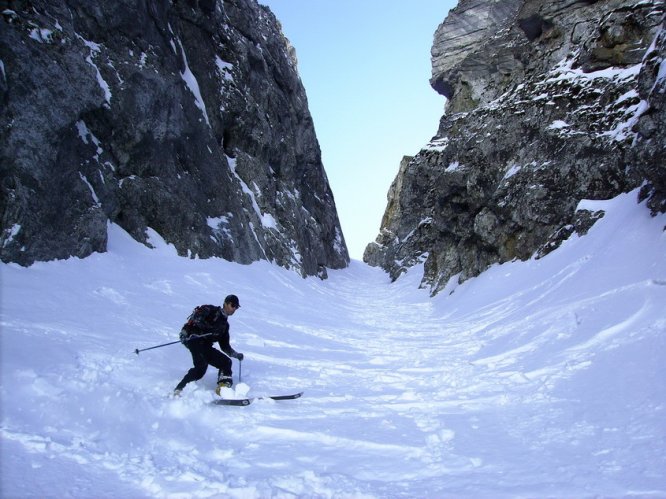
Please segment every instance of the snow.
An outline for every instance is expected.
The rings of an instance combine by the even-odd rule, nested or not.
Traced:
[[[21,225],[19,224],[13,224],[11,228],[7,229],[5,229],[6,234],[7,234],[4,242],[3,243],[3,247],[5,247],[12,242],[12,241],[20,231],[21,229]]]
[[[278,224],[276,220],[272,215],[268,213],[264,213],[261,218],[262,225],[264,228],[277,230],[278,228]]]
[[[234,214],[230,213],[228,215],[217,217],[211,217],[207,218],[207,225],[215,230],[221,230],[226,234],[230,236],[230,232],[227,227],[230,222],[230,218],[232,218]]]
[[[198,82],[195,76],[192,72],[189,66],[187,56],[181,41],[177,38],[178,45],[183,58],[184,69],[181,73],[181,77],[195,99],[195,104],[197,108],[199,108],[204,118],[207,125],[210,126],[210,123],[205,104],[200,89]]]
[[[183,259],[152,230],[149,235],[153,250],[139,244],[117,226],[109,225],[109,252],[80,259],[37,263],[28,268],[1,263],[1,359],[0,489],[5,497],[665,497],[666,345],[666,215],[652,218],[633,192],[612,200],[582,202],[580,208],[607,211],[585,237],[574,236],[543,259],[495,265],[485,273],[433,298],[419,286],[423,268],[413,268],[393,284],[385,273],[354,260],[348,269],[328,271],[329,279],[305,278],[264,261],[246,266],[215,259]],[[247,407],[213,406],[215,373],[211,368],[201,381],[188,385],[179,399],[168,395],[191,365],[188,350],[178,344],[134,354],[134,350],[178,340],[179,328],[196,304],[219,303],[231,291],[239,295],[242,307],[230,320],[233,347],[245,354],[240,385],[238,362],[233,363],[239,394],[260,395],[306,391],[302,398],[292,401],[260,400]]]
[[[243,192],[250,198],[254,210],[262,225],[266,229],[277,229],[278,225],[276,220],[270,213],[263,213],[259,206],[255,193],[240,176],[237,171],[236,160],[237,159],[227,156],[227,160],[232,173],[239,183]],[[254,185],[257,195],[261,196],[261,192],[256,183]],[[253,228],[252,230],[254,234],[255,239],[259,242],[258,238]],[[253,227],[253,224],[249,224]]]
[[[29,37],[34,40],[40,43],[52,43],[52,37],[53,31],[45,28],[33,28],[30,32]]]
[[[432,139],[423,149],[425,151],[429,151],[442,152],[447,148],[449,141],[448,137],[441,137],[443,138]]]
[[[455,162],[451,162],[445,170],[445,172],[454,172],[462,170],[463,168],[458,161],[453,161]]]
[[[522,167],[521,165],[513,164],[507,169],[507,170],[502,180],[503,181],[505,181],[509,179],[517,174],[521,171]]]
[[[222,78],[226,81],[234,81],[232,72],[233,68],[233,65],[223,60],[216,55],[216,65],[219,73]]]
[[[434,220],[432,217],[425,217],[419,222],[413,230],[400,240],[400,243],[404,243],[412,238],[416,232],[424,226],[433,224]],[[401,266],[403,265],[402,261],[396,261],[396,265]]]
[[[552,129],[561,129],[569,127],[569,126],[565,121],[561,120],[556,120],[547,128]]]
[[[87,40],[77,33],[77,36],[90,51],[89,55],[85,59],[87,63],[91,65],[95,69],[97,81],[105,96],[105,101],[107,105],[111,103],[112,93],[109,84],[104,79],[98,67],[94,61],[94,57],[101,52],[101,46],[94,42]]]
[[[90,183],[85,175],[79,171],[78,173],[80,178],[88,188],[91,194],[92,199],[96,206],[100,208],[101,204],[93,186]]]
[[[578,79],[585,80],[606,79],[629,80],[637,77],[642,67],[641,62],[630,67],[625,68],[621,67],[612,67],[590,72],[586,72],[581,68],[572,68],[576,58],[565,58],[559,62],[551,72],[553,76],[546,81],[549,82],[554,82]]]

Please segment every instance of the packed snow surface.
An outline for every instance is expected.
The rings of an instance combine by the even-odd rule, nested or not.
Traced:
[[[423,270],[416,267],[393,284],[382,271],[354,261],[348,269],[329,272],[329,280],[307,279],[267,263],[244,266],[223,261],[181,258],[153,232],[153,250],[136,243],[117,226],[109,226],[109,252],[82,259],[37,263],[28,268],[2,264],[1,371],[1,497],[666,497],[666,216],[651,217],[634,192],[606,202],[586,202],[581,208],[607,211],[586,237],[574,236],[544,259],[501,264],[435,298],[418,286]],[[176,344],[135,354],[136,350],[177,340],[180,327],[196,304],[219,303],[230,292],[239,295],[242,307],[230,320],[233,347],[246,355],[241,367],[234,359],[235,395],[257,396],[305,391],[302,398],[290,401],[258,400],[246,407],[214,406],[215,369],[187,387],[179,399],[168,396],[192,363],[187,349]]]

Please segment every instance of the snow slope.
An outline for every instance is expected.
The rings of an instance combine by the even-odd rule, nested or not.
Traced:
[[[110,226],[110,252],[86,258],[35,264],[29,268],[2,264],[0,482],[3,497],[666,497],[666,311],[666,216],[651,218],[644,206],[634,204],[636,192],[605,202],[587,202],[585,207],[608,210],[585,238],[573,237],[544,259],[499,265],[457,287],[454,293],[430,298],[427,291],[417,289],[421,270],[415,269],[391,285],[384,272],[354,261],[349,269],[329,272],[329,280],[305,279],[264,262],[243,266],[219,260],[190,260],[177,257],[174,250],[152,233],[153,251],[136,243],[118,227]],[[178,400],[167,396],[191,364],[188,351],[178,344],[135,354],[133,350],[176,340],[180,326],[196,304],[217,303],[231,291],[239,295],[242,307],[230,320],[233,346],[245,354],[239,391],[257,395],[306,390],[301,400],[277,402],[263,399],[247,407],[211,406],[216,376],[212,367],[201,381],[189,385]]]

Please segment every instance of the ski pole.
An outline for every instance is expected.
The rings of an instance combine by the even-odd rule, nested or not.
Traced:
[[[242,360],[239,360],[239,384],[240,384],[242,380],[242,375],[241,377],[242,371]]]
[[[141,352],[148,350],[154,349],[166,346],[178,343],[182,343],[181,342],[179,339],[178,341],[176,341],[155,346],[143,349],[135,349],[135,352],[137,355]]]

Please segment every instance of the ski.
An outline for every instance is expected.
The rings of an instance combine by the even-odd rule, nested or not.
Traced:
[[[304,392],[297,392],[299,393],[285,395],[267,396],[256,397],[239,399],[217,399],[211,402],[211,403],[215,405],[238,406],[245,406],[250,405],[253,401],[258,400],[264,400],[268,399],[277,400],[290,400],[300,398]]]

